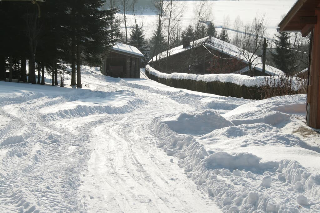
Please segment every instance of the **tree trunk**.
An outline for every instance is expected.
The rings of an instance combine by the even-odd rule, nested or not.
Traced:
[[[9,82],[12,82],[12,78],[13,68],[13,59],[11,56],[9,59]]]
[[[81,60],[80,56],[81,52],[80,51],[80,47],[79,43],[80,43],[78,39],[76,40],[78,40],[77,45],[77,88],[82,88],[81,79]]]
[[[41,85],[45,85],[44,71],[44,63],[42,63],[41,66],[42,74]]]
[[[249,72],[251,73],[251,77],[255,76],[254,75],[254,71],[252,69],[252,65],[250,61],[249,63],[249,69],[250,71]]]
[[[61,77],[60,87],[64,87],[64,80],[62,76]]]
[[[125,39],[126,39],[125,41],[127,45],[127,37],[128,37],[127,34],[127,30],[126,15],[126,0],[123,0],[124,9],[123,14],[124,12],[124,17],[125,31],[125,37],[126,35]]]
[[[52,71],[51,75],[52,73],[52,86],[56,85],[55,84],[55,79],[54,81],[55,76],[54,71],[55,73],[55,63],[53,63],[53,66],[51,71]]]
[[[37,17],[38,17],[35,13],[34,16],[30,16],[28,20],[28,28],[29,46],[30,51],[29,66],[29,77],[28,82],[34,84],[36,84],[35,71],[35,57],[37,45]]]
[[[39,62],[38,64],[38,68],[37,66],[38,70],[38,77],[37,84],[40,84],[40,79],[41,73],[40,75],[41,71],[41,66]]]
[[[55,85],[58,85],[58,78],[57,74],[58,72],[57,67],[57,63],[55,63],[55,71],[54,69],[55,77]]]
[[[169,22],[168,24],[167,35],[167,50],[166,65],[166,72],[168,72],[168,60],[169,56],[170,42],[170,32],[172,13],[172,0],[170,2]]]
[[[5,57],[1,55],[0,58],[0,81],[1,81],[5,80],[6,76],[5,61]]]
[[[72,9],[72,15],[73,19],[72,28],[72,44],[71,51],[72,57],[71,55],[72,67],[71,84],[71,86],[75,86],[76,84],[76,67],[75,69],[76,63],[75,57],[76,53],[76,45],[75,24],[75,18],[76,20],[75,13],[75,9]]]
[[[28,83],[36,84],[34,83],[36,83],[35,72],[35,58],[33,52],[34,51],[32,51],[29,61],[29,74]]]
[[[21,60],[21,79],[19,79],[25,83],[27,82],[26,75],[26,59],[24,56]]]

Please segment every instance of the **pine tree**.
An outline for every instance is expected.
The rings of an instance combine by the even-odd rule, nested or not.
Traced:
[[[140,50],[141,50],[145,47],[145,43],[142,27],[139,27],[137,23],[135,27],[136,28],[133,28],[132,32],[131,32],[129,44],[133,46],[134,46]]]
[[[0,39],[0,80],[5,80],[6,74],[6,70],[9,60],[16,61],[18,62],[19,60],[23,61],[27,56],[30,56],[29,46],[28,39],[26,35],[26,19],[25,21],[26,11],[33,12],[33,5],[28,2],[0,2],[0,24],[1,28]],[[19,78],[20,74],[16,68],[10,70],[14,71],[13,76]]]
[[[277,34],[278,41],[276,41],[276,45],[277,45],[275,52],[276,53],[272,53],[272,59],[275,63],[276,67],[284,72],[288,75],[292,75],[294,73],[296,66],[295,60],[295,56],[294,52],[289,48],[291,48],[290,41],[290,33],[286,32],[280,32],[278,36]]]
[[[182,32],[182,40],[187,40],[189,41],[194,40],[195,34],[195,33],[192,26],[190,24],[187,29]]]
[[[203,25],[198,25],[195,30],[194,35],[194,40],[200,39],[206,37],[207,35],[207,31],[205,26]]]
[[[207,31],[207,35],[212,37],[216,37],[217,35],[214,25],[211,21],[208,25]]]
[[[219,34],[219,39],[226,42],[230,43],[230,40],[226,29],[223,28],[221,31],[220,36]]]
[[[129,44],[136,47],[137,48],[142,52],[144,56],[145,56],[143,60],[143,64],[147,62],[148,58],[148,51],[147,44],[145,40],[143,32],[142,27],[140,27],[136,24],[135,28],[133,28],[133,29],[130,36]]]
[[[160,53],[166,50],[166,41],[162,31],[162,27],[161,22],[160,22],[157,27],[157,28],[150,41],[151,51],[152,56],[155,56]]]

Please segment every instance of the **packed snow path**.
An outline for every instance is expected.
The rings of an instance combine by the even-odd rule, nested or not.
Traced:
[[[218,211],[218,207],[209,199],[207,195],[197,190],[196,184],[185,176],[184,171],[161,150],[156,145],[155,138],[150,135],[148,126],[153,118],[168,113],[179,107],[178,103],[162,95],[126,86],[126,82],[121,80],[106,83],[103,76],[101,81],[89,76],[86,84],[94,90],[77,90],[34,85],[1,83],[1,131],[1,147],[0,212],[152,212],[209,212],[213,210]]]
[[[0,212],[220,212],[252,212],[257,210],[273,212],[309,212],[319,211],[320,183],[319,168],[319,135],[304,126],[302,108],[305,97],[301,96],[273,99],[269,101],[252,101],[191,92],[167,87],[148,80],[123,80],[106,77],[93,70],[88,69],[83,72],[83,89],[59,88],[44,86],[0,82]]]

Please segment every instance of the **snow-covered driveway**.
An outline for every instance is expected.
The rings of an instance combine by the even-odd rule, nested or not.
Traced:
[[[0,89],[1,108],[0,133],[1,137],[0,144],[0,190],[0,212],[143,212],[207,212],[213,210],[218,211],[218,207],[208,198],[207,194],[201,193],[194,182],[186,177],[182,168],[156,146],[155,138],[149,134],[149,126],[153,118],[172,113],[176,110],[182,111],[193,109],[187,105],[180,109],[182,105],[164,95],[127,86],[125,81],[116,79],[106,83],[105,77],[98,75],[94,77],[87,76],[86,84],[94,90],[77,90],[44,86],[20,84],[14,84],[1,82]],[[99,76],[103,81],[96,80]]]
[[[83,72],[83,90],[45,86],[0,82],[0,212],[205,212],[234,211],[251,212],[256,210],[265,211],[312,212],[320,210],[320,177],[317,172],[319,168],[318,164],[310,161],[319,161],[319,135],[303,126],[303,104],[304,96],[295,96],[264,101],[253,101],[205,94],[170,88],[148,80],[124,80],[105,77],[93,70],[88,69]],[[284,155],[277,155],[277,150],[281,150]],[[263,152],[264,147],[269,153]]]

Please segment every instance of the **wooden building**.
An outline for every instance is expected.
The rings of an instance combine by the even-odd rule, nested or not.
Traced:
[[[282,71],[266,64],[265,73],[263,70],[261,58],[229,43],[220,40],[216,38],[210,38],[206,37],[187,44],[176,47],[168,51],[169,55],[168,58],[166,52],[161,53],[154,57],[149,63],[152,67],[161,72],[170,74],[175,72],[178,73],[203,74],[226,74],[233,73],[252,76],[282,75],[285,75]],[[249,69],[249,62],[247,61],[245,56],[250,56],[250,58],[255,58],[255,60],[251,62],[252,69]]]
[[[128,78],[140,78],[140,68],[141,60],[144,56],[137,48],[129,45],[120,43],[116,43],[108,52],[105,58],[103,58],[102,62],[102,73],[105,75],[113,77]]]
[[[284,18],[279,25],[280,31],[300,31],[304,37],[311,33],[311,57],[309,70],[308,75],[309,81],[307,99],[307,124],[311,127],[315,128],[320,129],[320,0],[298,0],[296,3]]]

